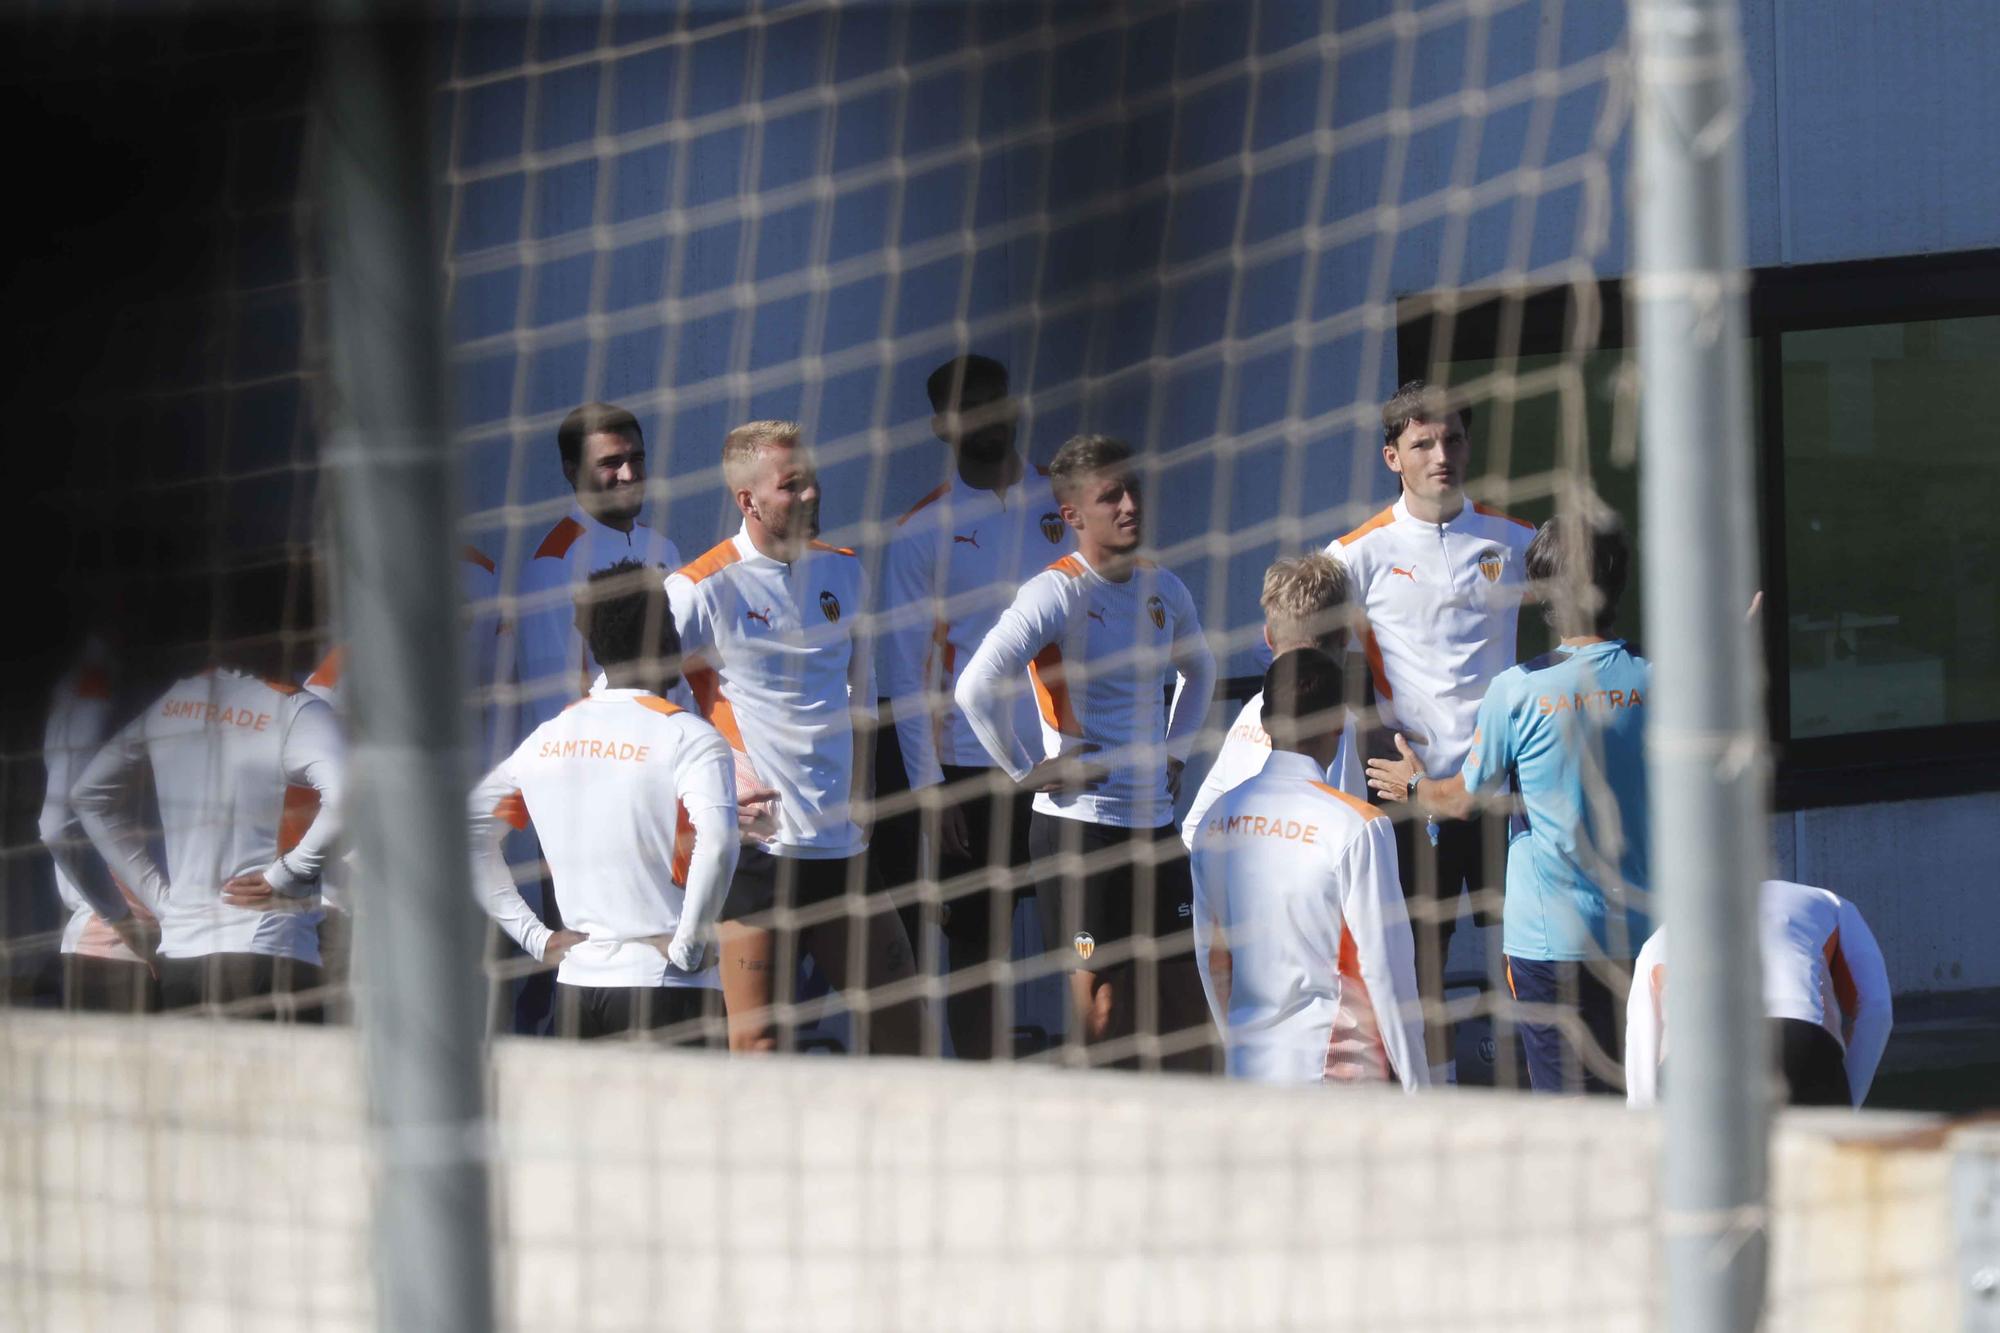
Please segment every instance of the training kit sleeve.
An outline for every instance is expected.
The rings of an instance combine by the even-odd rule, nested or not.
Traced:
[[[684,972],[701,972],[740,852],[736,821],[734,761],[729,746],[713,728],[703,727],[701,737],[689,743],[673,773],[675,796],[692,829],[694,842],[685,873],[685,900],[674,937],[668,949],[668,960]]]
[[[511,830],[527,828],[528,818],[513,768],[519,756],[536,742],[532,734],[519,750],[498,765],[474,787],[468,801],[475,894],[484,910],[522,949],[541,961],[551,932],[521,896],[502,849],[502,841]]]
[[[1172,590],[1180,604],[1175,620],[1176,632],[1172,642],[1172,661],[1180,679],[1166,736],[1168,755],[1184,764],[1189,758],[1212,701],[1217,671],[1215,660],[1207,644],[1190,595],[1178,578],[1164,581],[1162,585]]]
[[[92,757],[91,743],[102,739],[109,722],[110,701],[99,692],[88,692],[65,686],[59,693],[46,730],[44,754],[47,781],[38,824],[39,835],[57,870],[57,883],[67,907],[75,908],[74,894],[107,922],[122,920],[131,910],[107,872],[102,858],[92,855],[88,837],[71,802],[71,790],[79,771]]]
[[[292,697],[293,715],[280,751],[281,763],[286,782],[317,791],[319,803],[311,824],[293,847],[281,853],[263,873],[265,880],[281,893],[292,894],[316,883],[340,834],[344,765],[343,739],[333,709],[319,697],[303,693]]]
[[[1037,762],[1014,726],[1011,691],[1023,688],[1029,663],[1044,649],[1060,641],[1067,628],[1079,580],[1058,571],[1046,570],[1027,582],[981,643],[957,684],[955,698],[987,754],[1017,782],[1024,778]]]
[[[1636,1107],[1656,1106],[1664,1029],[1665,931],[1656,931],[1646,942],[1635,961],[1627,1005],[1624,1064],[1628,1105]]]
[[[134,817],[132,796],[142,766],[148,762],[143,714],[123,727],[91,759],[71,790],[70,801],[87,836],[105,863],[156,916],[171,891],[166,876],[151,853],[143,830]]]
[[[1371,1001],[1384,1049],[1406,1092],[1430,1085],[1430,1074],[1415,972],[1413,941],[1397,871],[1397,858],[1392,820],[1379,814],[1367,820],[1363,829],[1333,860],[1337,883],[1341,886],[1340,908],[1344,925],[1355,939],[1358,967]]]
[[[1520,674],[1511,668],[1496,678],[1480,703],[1470,747],[1459,771],[1466,792],[1472,796],[1491,794],[1503,787],[1516,762],[1516,739],[1512,716],[1514,689]]]
[[[1844,898],[1840,903],[1837,941],[1829,969],[1843,1014],[1846,1037],[1845,1061],[1853,1106],[1861,1107],[1873,1081],[1892,1027],[1893,1010],[1888,972],[1879,944],[1858,909]]]

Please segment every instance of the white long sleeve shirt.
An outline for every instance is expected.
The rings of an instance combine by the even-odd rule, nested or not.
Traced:
[[[1359,640],[1369,667],[1383,724],[1402,732],[1433,778],[1455,775],[1471,745],[1479,706],[1492,679],[1516,662],[1518,611],[1526,595],[1525,550],[1535,534],[1533,525],[1470,501],[1448,522],[1438,525],[1412,517],[1402,498],[1325,549],[1346,566],[1367,624]]]
[[[487,911],[529,954],[542,958],[551,932],[522,899],[499,845],[509,828],[535,826],[568,927],[588,937],[565,954],[556,975],[562,983],[601,987],[717,987],[714,964],[693,970],[718,918],[738,857],[733,764],[729,748],[714,728],[692,713],[647,691],[600,687],[537,730],[475,787],[469,802],[477,884]]]
[[[816,542],[790,564],[763,555],[742,530],[667,578],[666,586],[686,660],[685,673],[698,709],[742,757],[741,768],[778,793],[772,854],[803,859],[838,859],[865,851],[867,841],[855,817],[853,715],[873,716],[876,694],[862,565],[852,551]]]
[[[909,785],[916,789],[943,781],[941,765],[989,768],[994,763],[952,696],[962,672],[1023,583],[1075,546],[1070,527],[1063,521],[1045,471],[1036,468],[1001,494],[969,486],[956,475],[904,515],[884,555],[881,635],[877,663],[880,688],[893,701],[895,725]],[[1015,697],[1010,729],[1030,746],[1040,732],[1031,692],[1023,688]]]
[[[1037,793],[1033,808],[1046,814],[1121,827],[1159,828],[1173,817],[1166,762],[1169,757],[1186,762],[1210,704],[1217,670],[1186,588],[1175,575],[1143,559],[1124,582],[1107,581],[1078,553],[1057,561],[1024,585],[983,641],[957,683],[956,700],[988,754],[1018,782],[1039,759],[1074,756],[1110,769],[1108,779],[1079,793]],[[1041,716],[1042,754],[1034,755],[1014,725],[1016,696],[1031,688]],[[1178,681],[1169,721],[1165,690]]]
[[[333,712],[323,701],[291,685],[267,681],[219,667],[177,683],[120,731],[95,756],[72,788],[72,800],[91,840],[108,865],[160,920],[162,956],[181,959],[217,953],[257,953],[319,964],[317,880],[339,831],[339,804],[344,768],[342,740]],[[224,904],[220,891],[229,878],[256,871],[284,895],[315,899],[310,910],[254,911]],[[132,794],[150,766],[168,863],[164,869],[154,861],[132,807]]]
[[[1295,752],[1273,751],[1260,772],[1216,801],[1196,837],[1193,854],[1195,952],[1210,1005],[1224,1038],[1230,1076],[1275,1083],[1399,1080],[1407,1091],[1428,1085],[1430,1079],[1414,965],[1414,947],[1400,886],[1392,825],[1384,813],[1328,785],[1316,762]],[[1226,1003],[1210,968],[1210,951],[1219,945],[1230,953],[1231,975]]]
[[[1821,1026],[1841,1042],[1853,1106],[1861,1106],[1873,1082],[1893,1024],[1893,1005],[1886,965],[1877,941],[1856,906],[1828,890],[1784,881],[1765,881],[1760,888],[1759,931],[1765,1011],[1768,1017],[1792,1019]],[[1628,1104],[1645,1107],[1658,1101],[1659,1068],[1666,1055],[1667,939],[1664,930],[1655,933],[1640,951],[1628,1000],[1626,1047]]]
[[[683,564],[679,548],[642,513],[629,532],[613,528],[592,517],[579,504],[543,534],[520,567],[512,606],[517,675],[523,701],[519,724],[530,730],[588,692],[591,680],[600,670],[576,626],[574,600],[593,572],[628,559],[669,572]]]
[[[1271,752],[1271,742],[1261,723],[1263,697],[1261,690],[1246,703],[1227,733],[1182,823],[1182,839],[1191,851],[1204,814],[1219,798],[1262,770]],[[1358,726],[1351,712],[1343,709],[1343,724],[1338,752],[1324,779],[1348,795],[1366,802],[1369,795],[1357,744]]]
[[[38,824],[41,840],[51,856],[58,895],[69,914],[62,932],[60,952],[135,964],[140,961],[106,921],[123,918],[132,906],[91,846],[69,798],[73,784],[111,730],[112,703],[107,674],[94,649],[87,649],[84,660],[62,676],[54,690],[44,735],[45,793]]]

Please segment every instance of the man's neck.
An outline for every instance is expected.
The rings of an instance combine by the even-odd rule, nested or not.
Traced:
[[[957,472],[961,481],[970,489],[991,491],[999,498],[1004,500],[1006,491],[1020,481],[1025,471],[1021,456],[1011,449],[1001,458],[989,463],[976,462],[959,453],[957,460]]]
[[[579,501],[579,507],[585,515],[601,525],[629,535],[635,526],[637,514],[618,516],[607,516],[594,511]]]
[[[1120,584],[1129,580],[1139,557],[1137,547],[1114,551],[1079,536],[1078,552],[1096,573],[1108,582]]]
[[[795,562],[809,544],[804,541],[794,542],[789,539],[779,539],[760,523],[753,519],[746,518],[745,531],[754,549],[767,558],[786,564]]]
[[[1329,734],[1317,737],[1295,746],[1272,745],[1274,752],[1297,754],[1308,759],[1323,771],[1331,765],[1338,752],[1340,734],[1337,730]]]
[[[634,690],[647,693],[659,694],[664,692],[659,681],[647,679],[640,672],[617,669],[607,669],[605,673],[605,683],[607,689]]]
[[[1610,641],[1610,636],[1594,634],[1565,636],[1560,639],[1560,647],[1579,647],[1602,643]]]
[[[1465,505],[1465,499],[1462,491],[1453,491],[1444,496],[1433,499],[1423,499],[1414,495],[1406,488],[1402,496],[1405,508],[1409,516],[1420,521],[1440,525],[1450,522],[1461,513]]]

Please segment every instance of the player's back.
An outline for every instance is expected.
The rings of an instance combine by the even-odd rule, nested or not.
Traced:
[[[1609,904],[1630,902],[1648,884],[1649,830],[1644,742],[1651,667],[1617,639],[1554,651],[1511,668],[1495,681],[1494,692],[1513,734],[1507,745],[1526,824],[1510,839],[1504,931],[1506,952],[1515,957],[1574,961],[1606,953],[1630,958],[1648,934],[1648,923],[1636,907],[1619,914]],[[1466,772],[1473,775],[1494,750],[1483,734],[1489,712],[1484,712]]]
[[[187,957],[210,952],[282,953],[316,959],[316,943],[306,944],[317,928],[319,912],[257,912],[223,904],[221,886],[235,875],[262,870],[297,840],[319,805],[313,789],[288,785],[284,765],[285,738],[303,709],[326,709],[325,703],[293,686],[218,667],[176,683],[149,708],[144,725],[145,746],[153,774],[167,864],[169,898],[161,917],[163,954]]]
[[[1792,1018],[1831,1028],[1839,1035],[1839,998],[1830,993],[1835,984],[1832,965],[1839,949],[1841,899],[1825,889],[1772,879],[1763,883],[1760,893],[1759,916],[1765,1010],[1770,1016]]]
[[[589,936],[563,960],[563,981],[604,986],[669,984],[687,980],[678,972],[662,977],[663,958],[648,937],[673,935],[681,917],[694,832],[682,800],[686,776],[699,763],[727,769],[729,748],[714,728],[694,714],[647,692],[601,688],[533,731],[507,768],[542,844],[567,925]]]
[[[1198,914],[1220,931],[1231,956],[1231,980],[1226,1012],[1229,1072],[1232,1076],[1287,1083],[1390,1078],[1392,1073],[1345,904],[1379,885],[1353,882],[1380,870],[1394,887],[1393,838],[1382,813],[1328,785],[1312,761],[1290,752],[1273,752],[1265,768],[1211,805],[1194,843]],[[1387,864],[1376,867],[1382,850],[1375,842],[1387,844]]]

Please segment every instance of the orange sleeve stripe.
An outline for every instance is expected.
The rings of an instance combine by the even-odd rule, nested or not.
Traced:
[[[320,798],[317,790],[309,786],[288,783],[284,791],[278,828],[277,849],[280,854],[288,852],[297,846],[316,818],[320,808]]]
[[[665,716],[672,716],[685,711],[678,705],[661,698],[649,696],[641,696],[634,699],[637,704]]]
[[[1064,675],[1062,654],[1059,646],[1052,644],[1043,649],[1030,663],[1029,671],[1042,717],[1050,727],[1065,735],[1082,736],[1082,730],[1073,709],[1070,695]]]
[[[715,545],[694,561],[682,567],[678,572],[693,582],[698,583],[741,558],[733,540],[726,540]]]
[[[1395,520],[1393,505],[1376,514],[1362,524],[1338,539],[1338,544],[1345,546],[1350,544],[1372,531],[1389,525]]]
[[[493,559],[477,547],[467,544],[462,548],[461,557],[466,562],[478,566],[489,573],[497,573],[497,567]]]
[[[842,555],[850,557],[856,557],[856,551],[851,548],[839,547],[813,539],[809,544],[811,548],[818,551]]]
[[[921,511],[949,494],[951,484],[947,482],[939,485],[916,503],[897,520],[897,526],[905,525]]]
[[[1386,813],[1374,805],[1356,798],[1331,785],[1316,781],[1311,784],[1321,791],[1336,798],[1365,820],[1369,820],[1388,817]]]
[[[338,646],[329,651],[306,681],[306,685],[327,688],[336,687],[340,682],[344,669],[344,647]]]
[[[1825,944],[1825,954],[1836,1000],[1841,1009],[1840,1026],[1844,1035],[1850,1031],[1853,1018],[1858,1012],[1859,1002],[1858,988],[1840,946],[1838,929],[1836,929]]]
[[[712,668],[698,667],[686,671],[685,677],[701,714],[717,729],[734,750],[748,754],[730,702],[721,692],[719,677]]]
[[[670,878],[675,885],[685,887],[695,845],[695,831],[684,804],[677,799],[674,843],[670,866]]]
[[[1511,515],[1491,506],[1475,502],[1473,506],[1476,513],[1487,516],[1501,519],[1520,526],[1532,531],[1536,530],[1536,525],[1530,521]]]
[[[534,558],[562,558],[585,530],[573,517],[564,516],[545,536],[534,553]]]
[[[521,792],[517,789],[501,799],[495,806],[494,815],[516,830],[524,830],[529,826],[530,817]]]
[[[1364,627],[1362,637],[1364,654],[1378,698],[1392,701],[1394,696],[1378,641],[1371,627]]]

